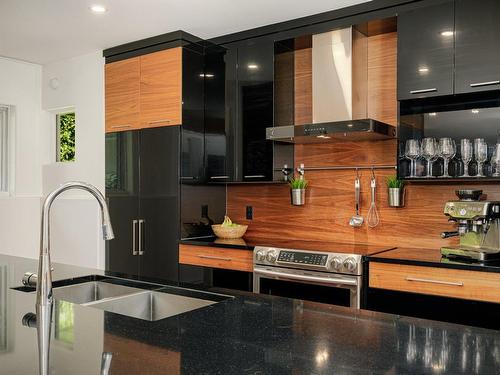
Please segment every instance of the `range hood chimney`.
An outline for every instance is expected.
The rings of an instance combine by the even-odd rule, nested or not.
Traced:
[[[368,37],[354,26],[332,31],[312,36],[311,68],[312,72],[312,97],[310,101],[312,116],[312,123],[297,125],[277,126],[266,129],[266,138],[271,140],[294,143],[308,143],[327,142],[331,140],[369,140],[386,139],[395,137],[395,127],[368,117]]]

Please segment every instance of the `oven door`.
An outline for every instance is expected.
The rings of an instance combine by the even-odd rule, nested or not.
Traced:
[[[255,265],[253,275],[253,289],[254,293],[259,293],[324,303],[339,305],[356,308],[360,308],[361,286],[361,276],[337,274],[266,266],[261,266]]]

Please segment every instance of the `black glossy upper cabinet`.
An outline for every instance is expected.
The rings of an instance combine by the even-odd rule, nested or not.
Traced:
[[[266,140],[266,127],[273,126],[273,90],[274,68],[274,40],[266,38],[259,38],[226,45],[227,49],[225,60],[226,69],[225,112],[226,123],[225,127],[227,147],[226,154],[226,181],[233,182],[273,181],[273,143]]]
[[[455,7],[456,36],[455,69],[455,93],[462,93],[500,89],[500,50],[499,46],[500,26],[500,0],[456,0]]]
[[[453,94],[454,44],[454,1],[442,1],[398,14],[398,100],[410,99]]]

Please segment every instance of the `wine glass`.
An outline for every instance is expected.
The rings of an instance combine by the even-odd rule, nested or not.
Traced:
[[[484,140],[483,138],[478,138],[474,140],[474,150],[475,158],[477,162],[477,177],[485,177],[484,173],[483,172],[483,165],[484,163],[487,159],[488,152],[488,148],[487,144]]]
[[[405,150],[405,156],[409,159],[410,159],[411,164],[410,165],[410,176],[408,177],[417,177],[416,172],[416,160],[421,154],[420,142],[416,139],[410,139],[406,141]]]
[[[450,138],[440,138],[439,141],[439,156],[443,157],[444,165],[444,172],[442,177],[446,178],[451,177],[448,172],[448,170],[449,160],[455,156],[456,152],[456,146],[454,141]]]
[[[427,172],[426,177],[433,177],[431,172],[432,166],[432,162],[435,160],[438,153],[438,146],[436,140],[433,138],[424,138],[422,141],[421,148],[421,152],[422,156],[427,162]]]
[[[473,155],[473,151],[472,142],[468,139],[461,139],[460,144],[461,157],[464,164],[464,172],[462,176],[465,177],[470,177],[469,172],[469,164],[472,159]]]
[[[500,144],[497,143],[494,148],[494,149],[491,160],[492,172],[493,170],[492,176],[495,177],[500,177]]]

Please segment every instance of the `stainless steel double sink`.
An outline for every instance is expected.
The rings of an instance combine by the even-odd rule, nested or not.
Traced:
[[[115,313],[149,321],[154,321],[215,304],[232,297],[218,294],[195,291],[181,288],[159,286],[153,290],[147,290],[132,286],[118,284],[104,280],[96,280],[67,286],[54,287],[53,294],[55,300],[61,300],[77,304],[96,308]],[[194,296],[187,296],[181,294],[191,294]]]

